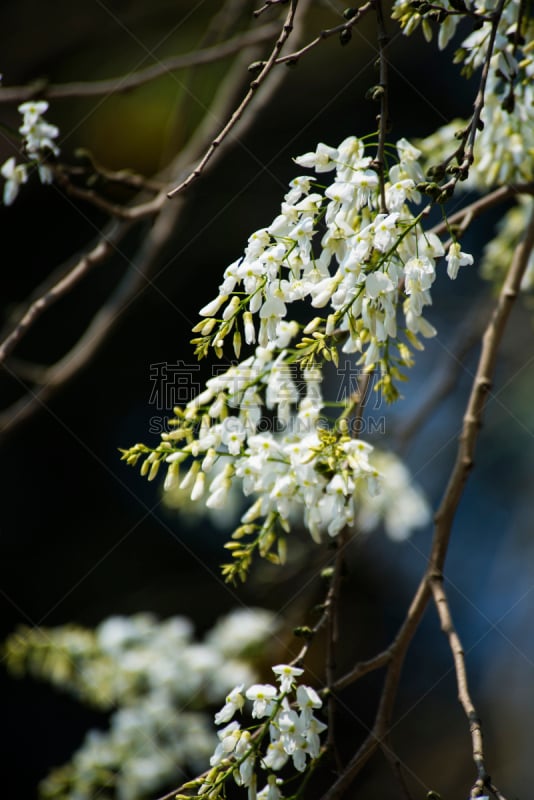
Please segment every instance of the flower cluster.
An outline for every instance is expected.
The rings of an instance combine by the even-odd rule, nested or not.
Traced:
[[[295,515],[302,519],[313,537],[318,542],[324,532],[334,538],[346,526],[355,523],[355,489],[365,482],[370,492],[377,490],[378,471],[369,464],[370,445],[343,432],[319,427],[304,432],[295,430],[281,436],[268,432],[249,435],[238,416],[229,416],[222,422],[210,426],[208,431],[180,450],[172,452],[171,442],[165,441],[154,451],[139,444],[124,455],[131,464],[145,455],[142,470],[149,471],[166,461],[168,466],[165,487],[169,490],[175,485],[189,493],[192,500],[202,501],[211,509],[223,508],[234,484],[238,483],[244,495],[255,498],[241,518],[241,524],[234,532],[232,541],[226,545],[235,561],[222,568],[229,580],[244,579],[255,551],[277,564],[285,561],[285,539],[282,533],[288,533]],[[194,455],[185,472],[180,473],[180,462]],[[214,468],[216,460],[223,461],[224,467]],[[213,469],[215,477],[210,480]]]
[[[354,501],[356,517],[355,524],[357,529],[369,533],[382,525],[388,537],[398,542],[406,538],[415,530],[427,524],[431,518],[431,510],[421,490],[413,481],[408,469],[394,453],[374,448],[369,459],[370,466],[375,469],[379,476],[379,491],[372,493],[366,490],[367,482],[360,483],[360,490],[355,493]],[[214,526],[227,530],[237,525],[240,516],[243,512],[244,499],[241,482],[233,481],[222,508],[214,508],[201,504],[191,502],[189,493],[177,482],[164,493],[163,502],[170,508],[186,516],[201,517],[206,516]],[[224,469],[224,465],[220,459],[214,466],[214,476]]]
[[[51,169],[46,162],[50,155],[57,156],[60,151],[54,140],[59,136],[59,129],[45,120],[43,116],[48,109],[48,103],[44,101],[28,101],[18,107],[19,112],[24,116],[19,132],[23,138],[23,151],[29,160],[25,163],[17,164],[14,157],[10,157],[2,166],[0,171],[5,180],[3,199],[5,205],[11,205],[17,196],[21,185],[27,182],[29,169],[36,164],[41,183],[50,183],[53,177]]]
[[[258,343],[263,348],[283,337],[288,344],[299,329],[297,322],[287,320],[289,305],[304,300],[315,309],[329,308],[327,319],[316,318],[303,328],[304,337],[296,346],[303,364],[319,357],[331,357],[338,344],[344,353],[359,353],[359,362],[367,368],[377,364],[389,377],[393,374],[391,349],[397,346],[397,309],[402,308],[409,341],[417,342],[416,335],[433,336],[436,331],[423,316],[423,309],[431,303],[430,289],[435,278],[435,261],[445,253],[438,237],[422,230],[421,214],[415,216],[410,206],[422,200],[416,184],[424,178],[418,160],[421,153],[403,138],[389,155],[394,161],[383,180],[364,141],[351,136],[335,148],[320,143],[316,150],[295,159],[298,165],[314,169],[318,174],[334,172],[334,179],[321,193],[319,184],[308,177],[295,177],[273,224],[252,234],[243,257],[227,268],[217,297],[199,312],[208,319],[194,328],[202,335],[195,341],[199,357],[205,355],[211,345],[220,356],[226,336],[233,330],[234,348],[238,356],[243,336],[248,344]],[[400,361],[405,367],[408,358],[403,354]]]
[[[278,682],[277,686],[269,684],[254,684],[245,689],[245,683],[235,687],[228,695],[224,706],[215,716],[216,725],[227,723],[218,733],[219,742],[210,760],[211,769],[208,774],[182,787],[196,790],[195,796],[213,799],[226,796],[226,783],[232,778],[237,785],[247,788],[249,798],[260,798],[264,800],[279,800],[283,797],[280,787],[282,781],[276,775],[290,760],[297,772],[305,772],[310,760],[319,758],[321,751],[320,735],[327,727],[312,713],[323,705],[315,689],[305,685],[297,685],[297,680],[303,673],[303,669],[283,664],[272,668]],[[254,720],[266,720],[243,729],[234,716],[245,709],[247,700],[249,701],[250,715]],[[258,773],[265,773],[265,785],[258,790]]]
[[[111,713],[108,731],[90,730],[81,747],[67,765],[53,771],[42,784],[42,795],[49,798],[88,800],[101,791],[120,800],[137,800],[156,793],[170,783],[178,780],[183,769],[191,769],[197,772],[205,769],[216,742],[208,709],[220,704],[236,682],[251,684],[257,679],[253,664],[276,627],[273,615],[262,609],[242,609],[234,612],[221,619],[200,643],[194,640],[192,625],[188,619],[175,617],[159,623],[149,614],[108,618],[93,631],[72,625],[53,629],[21,629],[9,638],[5,647],[7,665],[14,674],[31,673],[75,694],[88,704]]]
[[[217,297],[201,310],[202,321],[195,327],[198,357],[212,350],[222,356],[225,339],[231,334],[235,354],[239,359],[243,340],[253,353],[207,381],[205,389],[183,408],[176,408],[171,430],[156,449],[139,444],[122,453],[131,466],[142,460],[141,472],[153,480],[162,465],[166,466],[165,490],[183,494],[213,510],[224,510],[236,486],[252,501],[227,547],[235,560],[223,568],[228,580],[245,579],[254,551],[278,564],[285,558],[285,536],[295,519],[302,520],[316,542],[325,534],[334,537],[356,521],[355,496],[373,495],[379,490],[380,474],[368,461],[373,447],[351,435],[349,421],[359,410],[359,392],[332,403],[322,399],[322,369],[326,361],[338,362],[340,350],[362,371],[376,369],[380,376],[377,386],[389,401],[396,397],[395,380],[402,379],[401,368],[412,364],[409,346],[422,347],[417,335],[432,336],[436,331],[422,314],[431,303],[431,288],[436,275],[436,260],[445,254],[440,238],[422,228],[423,212],[414,215],[411,206],[422,201],[417,186],[423,175],[419,162],[420,152],[404,139],[388,149],[389,168],[384,174],[377,168],[364,141],[351,136],[335,148],[323,144],[295,160],[301,166],[314,169],[322,182],[327,172],[334,175],[326,187],[308,177],[295,177],[273,223],[251,235],[243,257],[226,269]],[[461,265],[473,262],[455,241],[446,256],[448,274],[454,279]],[[291,318],[289,307],[297,302],[326,312],[304,323]],[[403,313],[406,344],[399,339],[399,316]],[[339,414],[332,420],[332,408]]]

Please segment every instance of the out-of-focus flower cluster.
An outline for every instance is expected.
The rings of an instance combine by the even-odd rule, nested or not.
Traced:
[[[99,790],[118,800],[139,800],[180,779],[184,771],[199,772],[207,766],[216,742],[209,710],[221,703],[235,684],[251,685],[257,679],[254,664],[262,654],[266,642],[276,629],[274,617],[269,611],[243,608],[222,618],[200,643],[194,640],[192,626],[188,618],[176,617],[160,622],[147,613],[130,617],[111,617],[92,630],[71,625],[54,629],[21,629],[8,639],[4,648],[8,668],[16,674],[29,673],[48,680],[91,705],[111,713],[108,730],[93,730],[67,765],[53,771],[41,786],[41,796],[58,800],[91,800]]]
[[[500,286],[505,279],[507,268],[511,261],[515,249],[521,240],[528,222],[529,208],[528,200],[524,197],[519,203],[504,214],[497,226],[497,234],[488,244],[484,251],[481,266],[482,276]],[[534,252],[531,252],[526,270],[521,283],[521,289],[526,292],[532,292],[534,288]]]
[[[219,742],[210,760],[211,769],[208,774],[184,785],[184,789],[195,790],[193,797],[214,799],[225,797],[229,779],[247,789],[249,800],[281,800],[283,781],[275,775],[290,761],[297,772],[304,772],[311,761],[319,758],[321,751],[320,736],[327,726],[314,715],[314,711],[321,708],[322,701],[316,691],[311,687],[298,683],[297,679],[303,674],[303,669],[282,663],[272,668],[278,685],[254,684],[246,688],[244,683],[234,687],[227,697],[225,704],[215,716],[215,724],[226,724],[218,733]],[[263,720],[243,728],[240,722],[234,719],[235,715],[247,711],[253,720]],[[179,800],[193,795],[177,795]]]
[[[45,120],[44,115],[48,109],[48,102],[44,101],[29,101],[22,104],[18,107],[19,112],[24,116],[19,131],[22,137],[22,153],[28,160],[22,163],[17,163],[15,157],[10,157],[2,166],[0,171],[5,180],[3,195],[3,201],[5,205],[11,205],[17,197],[21,185],[27,182],[30,169],[36,165],[41,182],[46,184],[51,182],[53,175],[47,160],[51,155],[58,156],[60,151],[55,141],[59,135],[59,129]]]

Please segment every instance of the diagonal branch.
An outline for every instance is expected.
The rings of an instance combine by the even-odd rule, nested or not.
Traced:
[[[276,23],[269,23],[253,31],[248,31],[232,38],[225,42],[189,53],[172,57],[139,71],[121,77],[90,81],[80,81],[61,84],[31,84],[27,86],[0,87],[0,104],[5,103],[23,102],[36,97],[45,97],[49,99],[65,99],[116,94],[126,92],[173,72],[180,70],[212,63],[240,52],[244,49],[271,40],[278,30]]]
[[[293,30],[298,0],[291,0],[289,9],[280,33],[269,58],[262,68],[260,73],[250,84],[249,90],[242,101],[219,133],[213,140],[201,160],[193,171],[180,184],[170,191],[168,195],[170,198],[174,197],[186,188],[201,175],[206,166],[213,156],[218,148],[234,128],[253,99],[257,91],[275,65],[277,57]]]
[[[434,601],[439,617],[442,630],[448,639],[453,658],[457,681],[458,693],[458,698],[469,722],[472,741],[473,759],[477,769],[478,778],[471,792],[470,798],[478,798],[488,784],[489,777],[485,764],[481,724],[469,692],[464,652],[460,639],[454,626],[447,597],[443,583],[443,575],[434,574],[430,580],[430,585]]]

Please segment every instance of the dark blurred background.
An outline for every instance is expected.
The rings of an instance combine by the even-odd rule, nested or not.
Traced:
[[[193,524],[162,508],[160,489],[120,462],[117,448],[158,439],[147,430],[166,410],[151,406],[151,365],[163,362],[193,364],[190,330],[200,307],[210,299],[224,267],[238,257],[249,234],[273,219],[288,181],[301,171],[290,159],[322,141],[334,145],[348,135],[373,131],[376,107],[363,98],[374,82],[374,25],[366,20],[345,48],[333,37],[286,74],[285,84],[213,170],[190,189],[186,208],[152,278],[127,307],[106,342],[89,364],[29,419],[2,437],[3,507],[1,517],[1,638],[20,624],[54,626],[73,621],[92,626],[110,615],[149,610],[162,617],[180,613],[192,616],[201,632],[226,610],[244,602],[283,610],[289,625],[297,623],[306,606],[320,601],[320,582],[261,567],[256,582],[234,593],[216,576],[226,534],[205,523]],[[530,496],[534,462],[530,367],[533,355],[531,315],[518,307],[508,331],[477,452],[477,462],[460,507],[447,566],[452,607],[465,647],[473,694],[485,724],[488,759],[497,781],[510,797],[528,794],[533,711],[532,560]],[[1,14],[2,70],[5,87],[43,78],[56,82],[116,76],[197,47],[219,2],[120,0],[38,3],[33,0],[4,1]],[[61,128],[60,147],[66,160],[83,145],[107,168],[130,167],[149,176],[159,169],[192,132],[230,62],[200,68],[194,75],[175,74],[124,95],[52,103],[47,118]],[[433,611],[429,611],[409,653],[393,737],[400,755],[413,770],[417,797],[432,787],[448,798],[466,797],[473,778],[468,727],[457,704],[451,659]],[[0,278],[4,321],[54,268],[93,239],[106,218],[90,206],[67,198],[56,186],[42,187],[32,180],[11,208],[0,208],[4,263]],[[4,795],[33,799],[39,779],[74,753],[88,727],[106,721],[51,688],[26,679],[17,681],[2,673],[4,733],[2,783]],[[340,661],[369,656],[390,642],[424,567],[431,534],[426,529],[404,543],[391,542],[380,532],[356,542],[350,552],[342,640],[350,642]],[[391,27],[391,138],[424,136],[453,117],[470,113],[473,86],[456,80],[456,70],[418,35],[406,41]],[[92,272],[68,298],[54,306],[17,348],[16,358],[50,365],[69,349],[117,282],[147,229],[142,226],[123,243],[122,253]],[[402,401],[387,413],[387,446],[395,447],[395,428],[417,408],[437,363],[450,359],[455,335],[481,293],[491,294],[474,269],[464,269],[454,284],[439,276],[430,317],[440,333],[418,357]],[[404,456],[435,508],[448,476],[478,348],[469,353],[456,390],[411,441]],[[348,718],[354,713],[361,723],[346,741],[347,756],[371,719],[381,681],[377,675],[347,693]],[[398,791],[379,758],[363,775],[362,798]],[[341,4],[316,2],[308,18],[307,37],[340,21]],[[477,257],[498,217],[498,213],[475,227],[462,244]],[[1,380],[5,409],[24,391],[11,366]],[[1,105],[3,123],[18,127],[16,106]],[[14,152],[7,136],[0,137],[0,162]],[[209,365],[203,365],[197,378],[208,377]]]

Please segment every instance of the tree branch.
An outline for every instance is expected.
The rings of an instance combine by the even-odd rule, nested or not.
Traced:
[[[177,186],[168,193],[168,197],[174,197],[186,188],[200,176],[220,145],[233,129],[251,102],[256,92],[275,64],[276,58],[292,32],[297,8],[298,0],[290,0],[290,7],[281,31],[268,60],[263,67],[259,75],[251,82],[249,90],[242,101],[219,133],[213,140],[196,168]]]
[[[464,653],[462,645],[453,623],[448,601],[443,584],[443,576],[435,574],[430,578],[430,585],[434,601],[439,617],[442,630],[447,637],[453,657],[458,689],[458,698],[469,722],[472,741],[473,760],[477,769],[478,778],[471,791],[470,798],[477,798],[484,790],[487,785],[489,777],[485,764],[481,724],[469,692]]]
[[[0,364],[5,360],[32,326],[44,312],[69,292],[97,265],[101,263],[113,252],[129,230],[129,226],[115,226],[109,234],[105,234],[89,252],[83,255],[67,274],[62,277],[58,282],[35,300],[31,304],[13,329],[0,346]]]
[[[377,118],[378,124],[378,144],[376,157],[374,163],[378,172],[380,187],[380,213],[387,213],[385,190],[385,149],[387,134],[390,129],[389,107],[388,99],[389,95],[388,84],[388,64],[386,54],[386,50],[389,40],[386,30],[381,0],[373,0],[373,5],[375,9],[377,24],[377,37],[379,53],[379,67],[380,71],[379,86],[375,88],[379,90],[380,112]]]
[[[321,30],[317,36],[307,44],[301,48],[284,56],[277,58],[275,64],[281,64],[283,63],[296,64],[298,60],[327,39],[335,35],[340,35],[345,31],[351,31],[354,26],[373,8],[373,1],[369,0],[356,11],[355,15],[345,22],[331,28]]]
[[[269,41],[278,32],[278,26],[274,23],[269,23],[253,31],[248,31],[220,44],[186,54],[172,57],[145,69],[124,76],[94,81],[81,81],[62,84],[49,84],[39,82],[26,86],[0,87],[0,103],[20,103],[38,97],[44,97],[50,100],[100,96],[105,94],[110,95],[126,92],[173,72],[191,67],[209,64],[240,52],[245,48]]]

